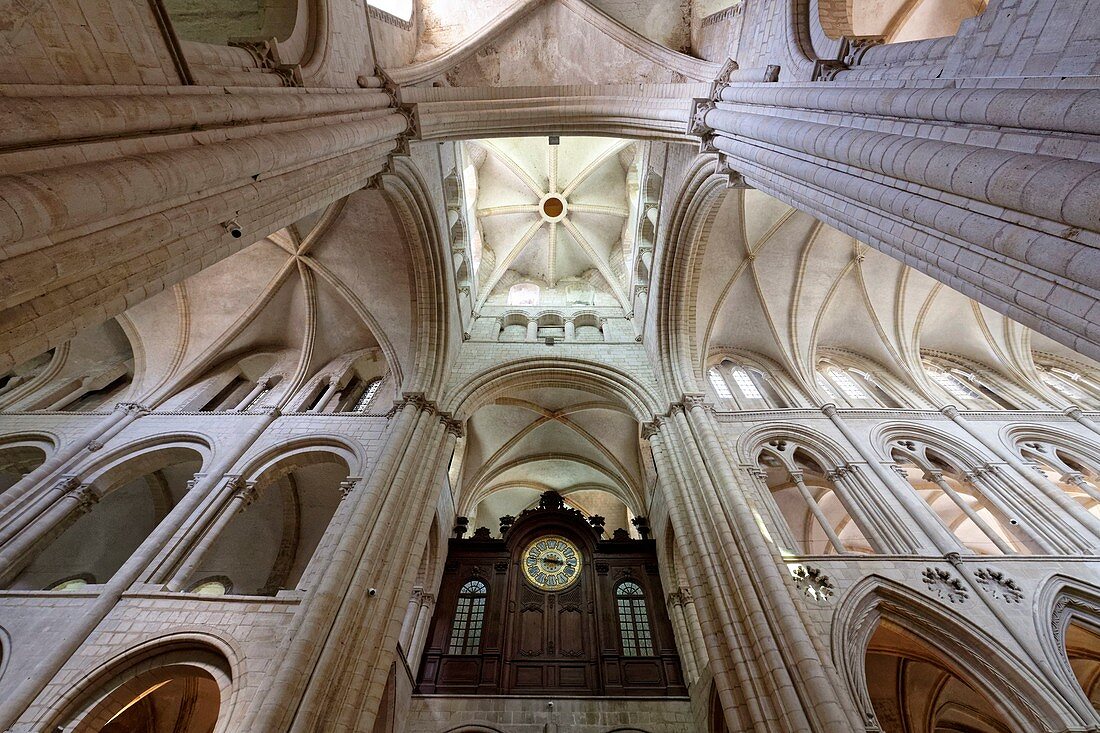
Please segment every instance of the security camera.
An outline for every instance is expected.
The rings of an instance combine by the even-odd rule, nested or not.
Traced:
[[[235,239],[243,237],[243,231],[238,222],[234,219],[226,222],[223,225],[227,232]]]
[[[377,589],[376,589],[372,587],[368,589],[368,596],[373,597],[377,595]]]

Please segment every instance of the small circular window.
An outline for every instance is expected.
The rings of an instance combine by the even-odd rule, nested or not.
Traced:
[[[228,594],[231,588],[231,583],[226,578],[210,578],[200,581],[193,585],[188,591],[189,593],[206,596],[222,596]]]
[[[50,591],[75,591],[83,589],[95,582],[94,577],[87,575],[78,575],[58,581],[46,588]]]

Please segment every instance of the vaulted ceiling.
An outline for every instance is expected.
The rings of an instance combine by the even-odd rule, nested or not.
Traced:
[[[476,221],[482,250],[478,275],[480,302],[504,302],[509,286],[525,280],[550,290],[578,280],[592,286],[607,304],[628,305],[626,263],[630,259],[637,206],[637,160],[642,143],[608,138],[562,137],[557,145],[542,137],[481,140],[464,144],[468,174],[476,176]]]
[[[867,357],[910,383],[921,376],[920,351],[943,351],[990,367],[1010,377],[1033,383],[1039,381],[1032,359],[1032,350],[1047,352],[1095,369],[1091,361],[852,238],[760,192],[750,189],[727,191],[703,239],[706,248],[695,266],[699,276],[694,323],[694,349],[700,370],[708,355],[718,351],[742,350],[766,357],[809,387],[816,361],[824,350],[842,349]]]

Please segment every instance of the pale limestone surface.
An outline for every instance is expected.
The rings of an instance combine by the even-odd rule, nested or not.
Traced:
[[[0,583],[0,729],[95,730],[162,669],[193,669],[217,683],[217,731],[885,731],[928,723],[990,732],[1098,729],[1094,627],[1100,622],[1100,306],[1097,0],[1043,0],[856,2],[540,0],[474,3],[421,0],[408,23],[357,3],[165,3],[44,0],[0,10]],[[488,526],[552,488],[612,528],[644,515],[658,542],[665,599],[691,699],[540,699],[416,696],[415,679],[457,515]],[[573,234],[520,241],[539,213],[487,211],[523,205],[589,167]],[[511,285],[539,283],[537,304],[508,303]],[[851,34],[886,33],[882,45],[839,42]],[[197,582],[224,583],[227,595],[199,596]],[[90,584],[60,592],[45,589],[78,576]],[[554,156],[547,136],[567,136]]]

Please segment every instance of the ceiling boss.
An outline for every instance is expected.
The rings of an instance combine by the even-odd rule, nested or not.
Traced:
[[[570,541],[558,535],[548,535],[536,539],[529,544],[523,555],[523,572],[528,581],[542,590],[563,590],[572,586],[578,580],[582,564],[580,550]]]

